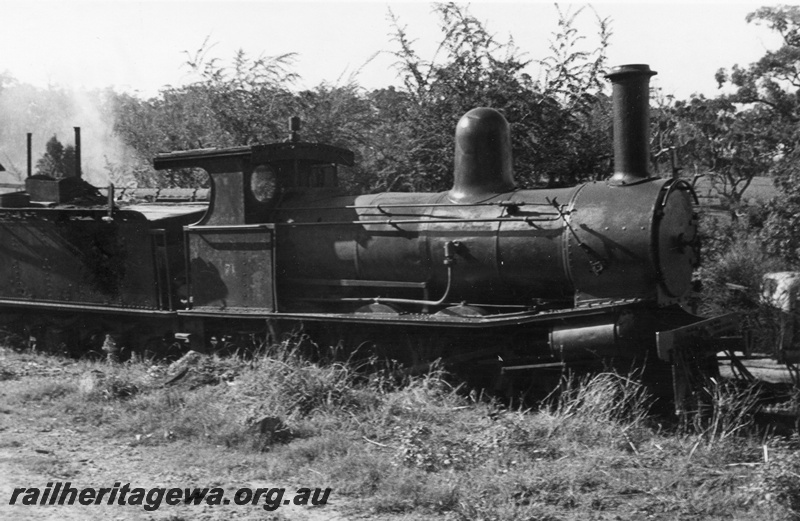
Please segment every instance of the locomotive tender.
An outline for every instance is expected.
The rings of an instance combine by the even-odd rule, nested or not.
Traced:
[[[518,190],[514,183],[509,125],[499,111],[476,108],[461,118],[456,129],[453,188],[443,193],[384,193],[351,197],[337,189],[337,167],[354,163],[352,151],[300,141],[296,133],[287,142],[223,149],[205,149],[162,154],[154,159],[155,169],[202,168],[211,176],[210,202],[120,204],[110,192],[108,202],[80,196],[86,187],[80,179],[53,180],[32,175],[26,182],[26,191],[0,196],[0,325],[22,324],[39,341],[90,341],[111,334],[132,346],[176,335],[200,343],[246,331],[274,335],[298,324],[349,342],[371,342],[382,355],[423,366],[436,357],[506,381],[527,379],[530,372],[613,360],[620,364],[645,362],[647,379],[659,393],[674,392],[678,403],[686,399],[697,376],[716,374],[716,351],[729,348],[738,320],[733,315],[706,319],[689,314],[683,307],[699,255],[693,190],[685,181],[649,176],[649,79],[654,73],[645,64],[615,67],[608,75],[613,85],[615,174],[609,179],[561,189]]]

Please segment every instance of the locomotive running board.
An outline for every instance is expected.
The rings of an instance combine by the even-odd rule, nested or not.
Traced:
[[[453,327],[476,328],[510,326],[568,318],[605,314],[619,310],[621,306],[599,307],[539,312],[530,311],[471,317],[425,314],[404,314],[400,315],[375,313],[367,314],[286,313],[252,313],[246,316],[234,315],[221,309],[217,312],[206,309],[200,310],[183,310],[177,312],[179,316],[210,318],[232,318],[255,319],[350,323],[434,327]]]
[[[0,307],[11,306],[17,308],[65,311],[75,311],[93,313],[109,313],[135,315],[157,316],[161,318],[176,317],[176,312],[161,310],[153,308],[142,308],[120,307],[109,305],[106,306],[94,304],[74,304],[62,302],[31,301],[0,299]]]

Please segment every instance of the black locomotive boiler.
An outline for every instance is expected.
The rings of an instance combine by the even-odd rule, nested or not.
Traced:
[[[172,152],[154,158],[155,169],[202,168],[211,176],[210,202],[121,204],[116,200],[79,202],[83,181],[28,178],[26,191],[0,196],[0,304],[6,324],[23,324],[37,336],[80,337],[112,335],[131,345],[174,335],[201,343],[245,333],[272,335],[298,327],[355,345],[370,344],[376,353],[421,367],[438,358],[497,382],[536,382],[540,373],[569,365],[643,364],[647,380],[658,393],[673,392],[682,403],[699,376],[716,374],[716,352],[729,348],[737,327],[736,316],[699,318],[684,309],[699,251],[693,190],[684,180],[649,176],[649,79],[654,73],[645,64],[615,67],[608,75],[613,85],[615,174],[609,179],[561,189],[521,190],[515,187],[508,122],[492,108],[476,108],[463,116],[456,127],[453,189],[440,193],[390,193],[350,196],[337,189],[338,166],[354,162],[350,150],[298,140],[243,147]]]

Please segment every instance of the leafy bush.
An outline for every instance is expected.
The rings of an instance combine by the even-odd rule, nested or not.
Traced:
[[[782,271],[784,264],[764,251],[762,243],[757,235],[740,235],[730,241],[730,246],[702,266],[697,272],[703,284],[704,300],[704,311],[708,314],[718,314],[739,311],[751,312],[758,310],[760,303],[760,290],[763,277],[767,272]]]

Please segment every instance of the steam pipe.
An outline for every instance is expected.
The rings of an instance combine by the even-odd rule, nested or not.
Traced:
[[[650,159],[649,146],[649,78],[657,73],[644,64],[633,64],[614,67],[606,76],[612,83],[614,158],[614,173],[610,179],[611,184],[622,185],[634,183],[650,177],[649,168]]]
[[[75,175],[78,179],[82,177],[81,164],[81,131],[80,127],[74,127],[75,139]]]

